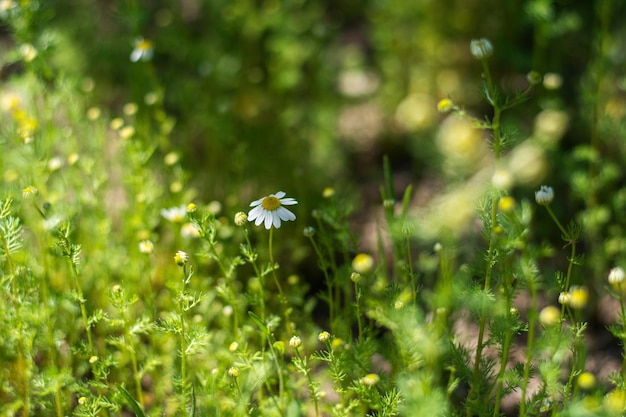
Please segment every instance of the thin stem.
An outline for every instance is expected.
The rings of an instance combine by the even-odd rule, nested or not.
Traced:
[[[181,330],[181,338],[180,342],[181,348],[181,387],[182,395],[186,402],[188,380],[187,382],[187,345],[186,322],[186,313],[184,304],[186,297],[186,291],[187,275],[186,266],[183,265],[182,269],[183,277],[183,286],[180,294],[179,307],[179,318]]]
[[[502,140],[500,128],[501,109],[498,102],[496,90],[493,83],[488,64],[486,59],[481,59],[485,78],[487,85],[487,98],[494,110],[494,115],[492,120],[491,127],[493,138],[493,150],[496,163],[500,158]],[[467,398],[469,402],[477,401],[479,396],[478,387],[480,380],[480,368],[482,353],[484,346],[484,338],[487,319],[487,303],[483,298],[479,323],[479,331],[475,356],[472,380],[470,391]],[[483,290],[486,297],[491,285],[491,280],[495,258],[495,240],[493,234],[493,230],[497,223],[497,197],[495,194],[491,200],[491,212],[489,236],[489,244],[487,258],[487,265]],[[467,406],[467,417],[471,417],[473,407]]]
[[[89,350],[91,355],[95,355],[96,354],[93,342],[91,327],[89,323],[88,317],[85,304],[86,303],[79,280],[79,273],[77,268],[74,262],[70,258],[70,264],[76,290],[79,300],[80,307],[83,323],[87,333]]]
[[[411,251],[410,236],[406,235],[406,252],[409,276],[411,281],[411,299],[414,303],[417,294],[417,290],[414,273],[413,266]]]
[[[620,309],[621,315],[620,313],[620,318],[622,322],[622,334],[626,334],[626,308],[624,305],[624,294],[623,290],[619,287],[619,303]],[[626,340],[622,340],[622,348],[625,350],[622,354],[622,367],[620,371],[622,375],[622,379],[626,378]]]
[[[320,266],[324,275],[328,291],[329,317],[329,321],[331,328],[332,332],[334,324],[334,305],[333,288],[332,281],[328,273],[328,270],[325,265],[325,261],[319,247],[318,246],[312,236],[309,236],[310,240],[320,262],[324,264]]]
[[[30,415],[30,382],[27,369],[24,344],[24,326],[22,322],[21,308],[22,304],[19,300],[20,298],[17,285],[17,278],[15,275],[15,269],[12,259],[10,255],[11,251],[8,243],[4,235],[0,234],[2,238],[2,246],[8,268],[9,275],[11,278],[12,296],[15,310],[15,317],[17,333],[17,360],[18,381],[20,377],[21,379],[18,389],[21,393],[23,405],[22,404],[23,415],[26,416]]]
[[[531,306],[528,312],[529,319],[526,352],[526,359],[524,367],[521,389],[520,409],[519,416],[522,417],[526,416],[526,400],[527,388],[530,376],[531,362],[532,362],[535,336],[535,331],[537,316],[538,302],[534,280],[534,277],[529,277],[528,281],[531,298]]]
[[[306,366],[306,362],[302,357],[300,353],[299,348],[295,348],[296,353],[297,357],[302,365],[303,371],[307,378],[309,389],[310,394],[313,398],[315,410],[315,416],[318,417],[319,415],[318,399],[314,383],[308,368]]]
[[[360,340],[362,339],[363,331],[363,327],[361,318],[360,305],[360,301],[362,294],[362,292],[357,282],[355,280],[354,284],[355,292],[355,304],[354,302],[355,309],[355,313],[357,321],[358,329],[358,339]]]
[[[566,240],[572,239],[571,238],[565,228],[563,227],[558,219],[550,207],[551,206],[545,205],[546,209],[551,217],[558,227]]]
[[[287,304],[287,300],[285,296],[279,281],[277,277],[276,270],[276,266],[273,255],[273,245],[272,247],[274,227],[271,226],[269,236],[269,255],[272,273],[274,280],[276,286],[279,294],[280,301],[283,307],[287,330],[288,334],[294,334],[290,318],[289,310]]]

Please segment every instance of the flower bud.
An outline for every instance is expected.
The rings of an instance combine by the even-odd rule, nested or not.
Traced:
[[[535,196],[536,202],[540,205],[548,205],[553,201],[554,197],[554,193],[553,188],[545,185],[542,185],[539,190],[535,192]]]
[[[484,38],[473,40],[470,43],[470,51],[473,57],[480,60],[488,58],[493,54],[493,47],[489,40]]]

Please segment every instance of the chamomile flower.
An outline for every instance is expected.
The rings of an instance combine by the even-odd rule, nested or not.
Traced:
[[[252,202],[249,207],[255,207],[248,212],[248,221],[255,221],[255,225],[259,226],[262,223],[264,223],[265,228],[269,230],[273,226],[280,229],[281,221],[292,221],[296,219],[296,216],[290,211],[283,206],[288,205],[295,205],[299,203],[293,198],[283,198],[287,194],[281,190],[275,194],[271,194],[267,196]]]
[[[153,54],[153,44],[150,40],[140,37],[135,40],[134,44],[134,48],[130,56],[130,60],[133,62],[144,61],[148,61],[152,58]]]
[[[185,218],[187,214],[187,205],[180,205],[182,206],[168,208],[166,209],[162,209],[160,213],[166,219],[172,222],[177,223],[181,223]]]

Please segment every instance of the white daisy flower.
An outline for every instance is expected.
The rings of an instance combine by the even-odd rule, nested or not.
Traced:
[[[281,225],[281,221],[292,221],[296,219],[296,216],[290,211],[282,206],[287,205],[295,205],[299,203],[293,198],[283,198],[287,193],[280,191],[275,194],[271,194],[258,200],[252,202],[249,207],[255,207],[249,211],[248,218],[249,221],[254,221],[257,226],[264,222],[265,228],[269,230],[272,226],[278,229]]]
[[[160,213],[166,219],[172,222],[177,223],[182,223],[186,216],[187,212],[187,207],[184,205],[180,205],[182,206],[168,208],[166,209],[162,209]]]
[[[134,48],[130,55],[130,60],[133,62],[144,61],[148,61],[152,58],[153,54],[153,43],[149,40],[141,37],[134,40]]]

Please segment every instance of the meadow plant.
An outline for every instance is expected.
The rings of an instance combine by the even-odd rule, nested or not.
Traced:
[[[1,80],[0,293],[0,414],[8,416],[367,416],[618,416],[626,412],[626,285],[622,223],[606,226],[616,210],[626,208],[615,160],[603,174],[599,169],[600,131],[623,132],[617,122],[608,127],[600,123],[601,79],[592,75],[592,143],[572,150],[571,160],[555,159],[576,169],[570,179],[545,175],[570,119],[549,96],[559,76],[530,70],[509,88],[493,68],[501,50],[497,41],[483,38],[463,43],[469,66],[480,72],[479,89],[486,115],[477,117],[457,89],[427,109],[423,119],[411,116],[427,93],[410,93],[396,110],[397,129],[428,129],[439,114],[442,120],[425,152],[440,152],[436,194],[424,204],[419,183],[399,187],[392,157],[382,156],[376,201],[360,220],[357,201],[342,181],[314,190],[304,189],[301,177],[283,177],[282,191],[267,195],[263,181],[242,175],[210,195],[197,186],[181,145],[177,122],[200,116],[180,114],[170,104],[178,102],[159,67],[165,35],[142,36],[140,13],[134,2],[118,4],[129,33],[121,64],[134,79],[130,98],[106,103],[94,92],[98,80],[60,67],[53,46],[67,41],[36,29],[48,18],[41,1],[2,1],[0,14],[16,43],[9,57],[21,66],[18,73]],[[317,48],[329,29],[316,21],[322,10],[309,1],[296,24],[282,27],[276,13],[296,12],[299,2],[263,6],[256,20],[236,2],[220,14],[226,21],[245,23],[244,42],[267,38],[273,52],[270,68],[282,70],[266,82],[278,102],[306,87],[300,67],[314,68],[318,58],[298,42]],[[258,92],[238,92],[237,102],[222,104],[250,123],[259,123],[276,103],[264,102]],[[367,99],[378,87],[374,75],[351,68],[342,79],[342,90],[354,100]],[[598,333],[622,344],[616,365],[594,365],[594,339]],[[202,75],[225,83],[243,64],[231,55],[214,66],[196,62]],[[217,149],[228,149],[245,127],[217,123],[219,116],[211,115]],[[279,113],[286,132],[315,130],[302,107]],[[596,54],[606,65],[609,1],[604,1]],[[380,25],[373,32],[374,42],[404,49]],[[606,333],[592,321],[592,312],[606,305]],[[548,29],[539,15],[543,2],[529,0],[526,12]],[[261,64],[243,77],[261,91]],[[397,99],[398,88],[380,95],[382,106]],[[252,155],[241,166],[267,165],[267,159]],[[161,9],[156,22],[166,28],[174,18]],[[531,129],[524,125],[539,100],[540,109]],[[358,73],[364,84],[357,88],[345,80]],[[604,190],[619,189],[610,201],[601,201]],[[363,65],[358,59],[345,57],[344,65]],[[246,144],[237,144],[232,151],[242,157]],[[400,71],[391,63],[385,63],[388,74]],[[599,74],[610,73],[608,66],[598,64]],[[403,21],[396,7],[387,14]],[[214,163],[227,154],[209,155]],[[216,88],[220,101],[229,94]],[[609,230],[607,243],[597,237]]]

